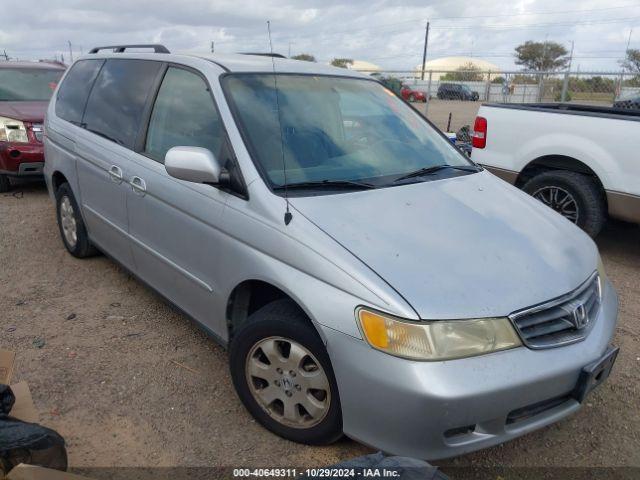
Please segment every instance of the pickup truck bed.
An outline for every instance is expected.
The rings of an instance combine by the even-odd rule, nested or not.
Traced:
[[[500,177],[526,191],[556,210],[594,236],[599,232],[608,216],[640,224],[640,111],[586,105],[553,103],[549,104],[483,104],[479,110],[474,131],[472,159]]]

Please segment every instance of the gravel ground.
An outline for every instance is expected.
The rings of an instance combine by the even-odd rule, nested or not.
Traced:
[[[122,466],[323,466],[371,451],[347,438],[332,446],[320,448],[294,444],[273,435],[254,422],[235,395],[228,372],[225,350],[206,337],[197,327],[104,256],[81,261],[67,254],[59,238],[54,211],[44,187],[37,183],[17,186],[12,193],[0,195],[0,310],[0,346],[18,351],[14,381],[28,380],[42,423],[59,431],[67,440],[71,467]],[[498,447],[446,461],[434,462],[446,470],[460,465],[476,468],[497,466],[640,466],[640,227],[613,222],[598,238],[606,269],[620,295],[620,319],[615,341],[622,349],[610,381],[589,397],[587,405],[577,414],[557,424]]]

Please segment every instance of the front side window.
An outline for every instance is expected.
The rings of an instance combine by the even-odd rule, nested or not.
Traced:
[[[84,127],[88,130],[112,141],[128,148],[133,148],[141,123],[146,102],[156,76],[163,65],[159,62],[142,60],[108,59],[102,69],[96,80],[88,100],[83,120]]]
[[[145,152],[152,158],[163,163],[167,151],[174,146],[195,146],[209,149],[214,155],[219,156],[223,135],[222,124],[207,85],[199,75],[183,69],[171,67],[167,71],[158,93],[149,124],[145,146]]]
[[[274,188],[284,186],[283,151],[287,184],[315,182],[362,182],[379,187],[387,186],[421,170],[432,167],[445,171],[449,165],[457,171],[478,170],[417,113],[379,83],[369,80],[337,77],[277,74],[278,105],[273,74],[231,74],[224,78],[223,85],[256,161]]]
[[[105,60],[82,60],[75,63],[64,79],[58,91],[55,109],[57,116],[63,119],[78,125],[81,123],[88,96],[92,86]]]
[[[24,68],[0,68],[0,101],[48,101],[56,87],[59,80],[63,73],[63,70],[57,69]]]

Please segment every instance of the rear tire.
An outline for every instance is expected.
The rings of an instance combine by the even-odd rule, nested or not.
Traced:
[[[55,191],[57,219],[59,229],[63,243],[68,252],[72,255],[78,258],[84,258],[96,255],[98,251],[90,242],[79,208],[72,191],[68,183],[64,183]]]
[[[523,190],[564,216],[569,220],[576,224],[592,237],[596,237],[606,223],[607,215],[604,194],[597,182],[593,177],[575,172],[558,170],[544,172],[534,177],[524,185]]]
[[[11,187],[10,181],[8,177],[4,174],[0,174],[0,193],[5,193],[9,191]]]
[[[229,360],[231,374],[236,391],[247,410],[267,429],[282,437],[296,442],[315,445],[327,445],[342,437],[342,421],[339,394],[329,357],[321,338],[304,313],[292,300],[284,299],[269,303],[251,315],[234,336],[229,347]]]

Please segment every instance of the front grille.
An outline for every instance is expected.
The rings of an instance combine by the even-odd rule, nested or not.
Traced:
[[[599,312],[601,300],[600,281],[596,272],[589,279],[573,292],[555,300],[514,313],[510,317],[524,342],[528,347],[536,349],[547,348],[573,343],[582,340],[587,334],[594,322]]]
[[[41,124],[33,124],[32,126],[32,130],[37,141],[42,142],[43,138],[43,125]]]

